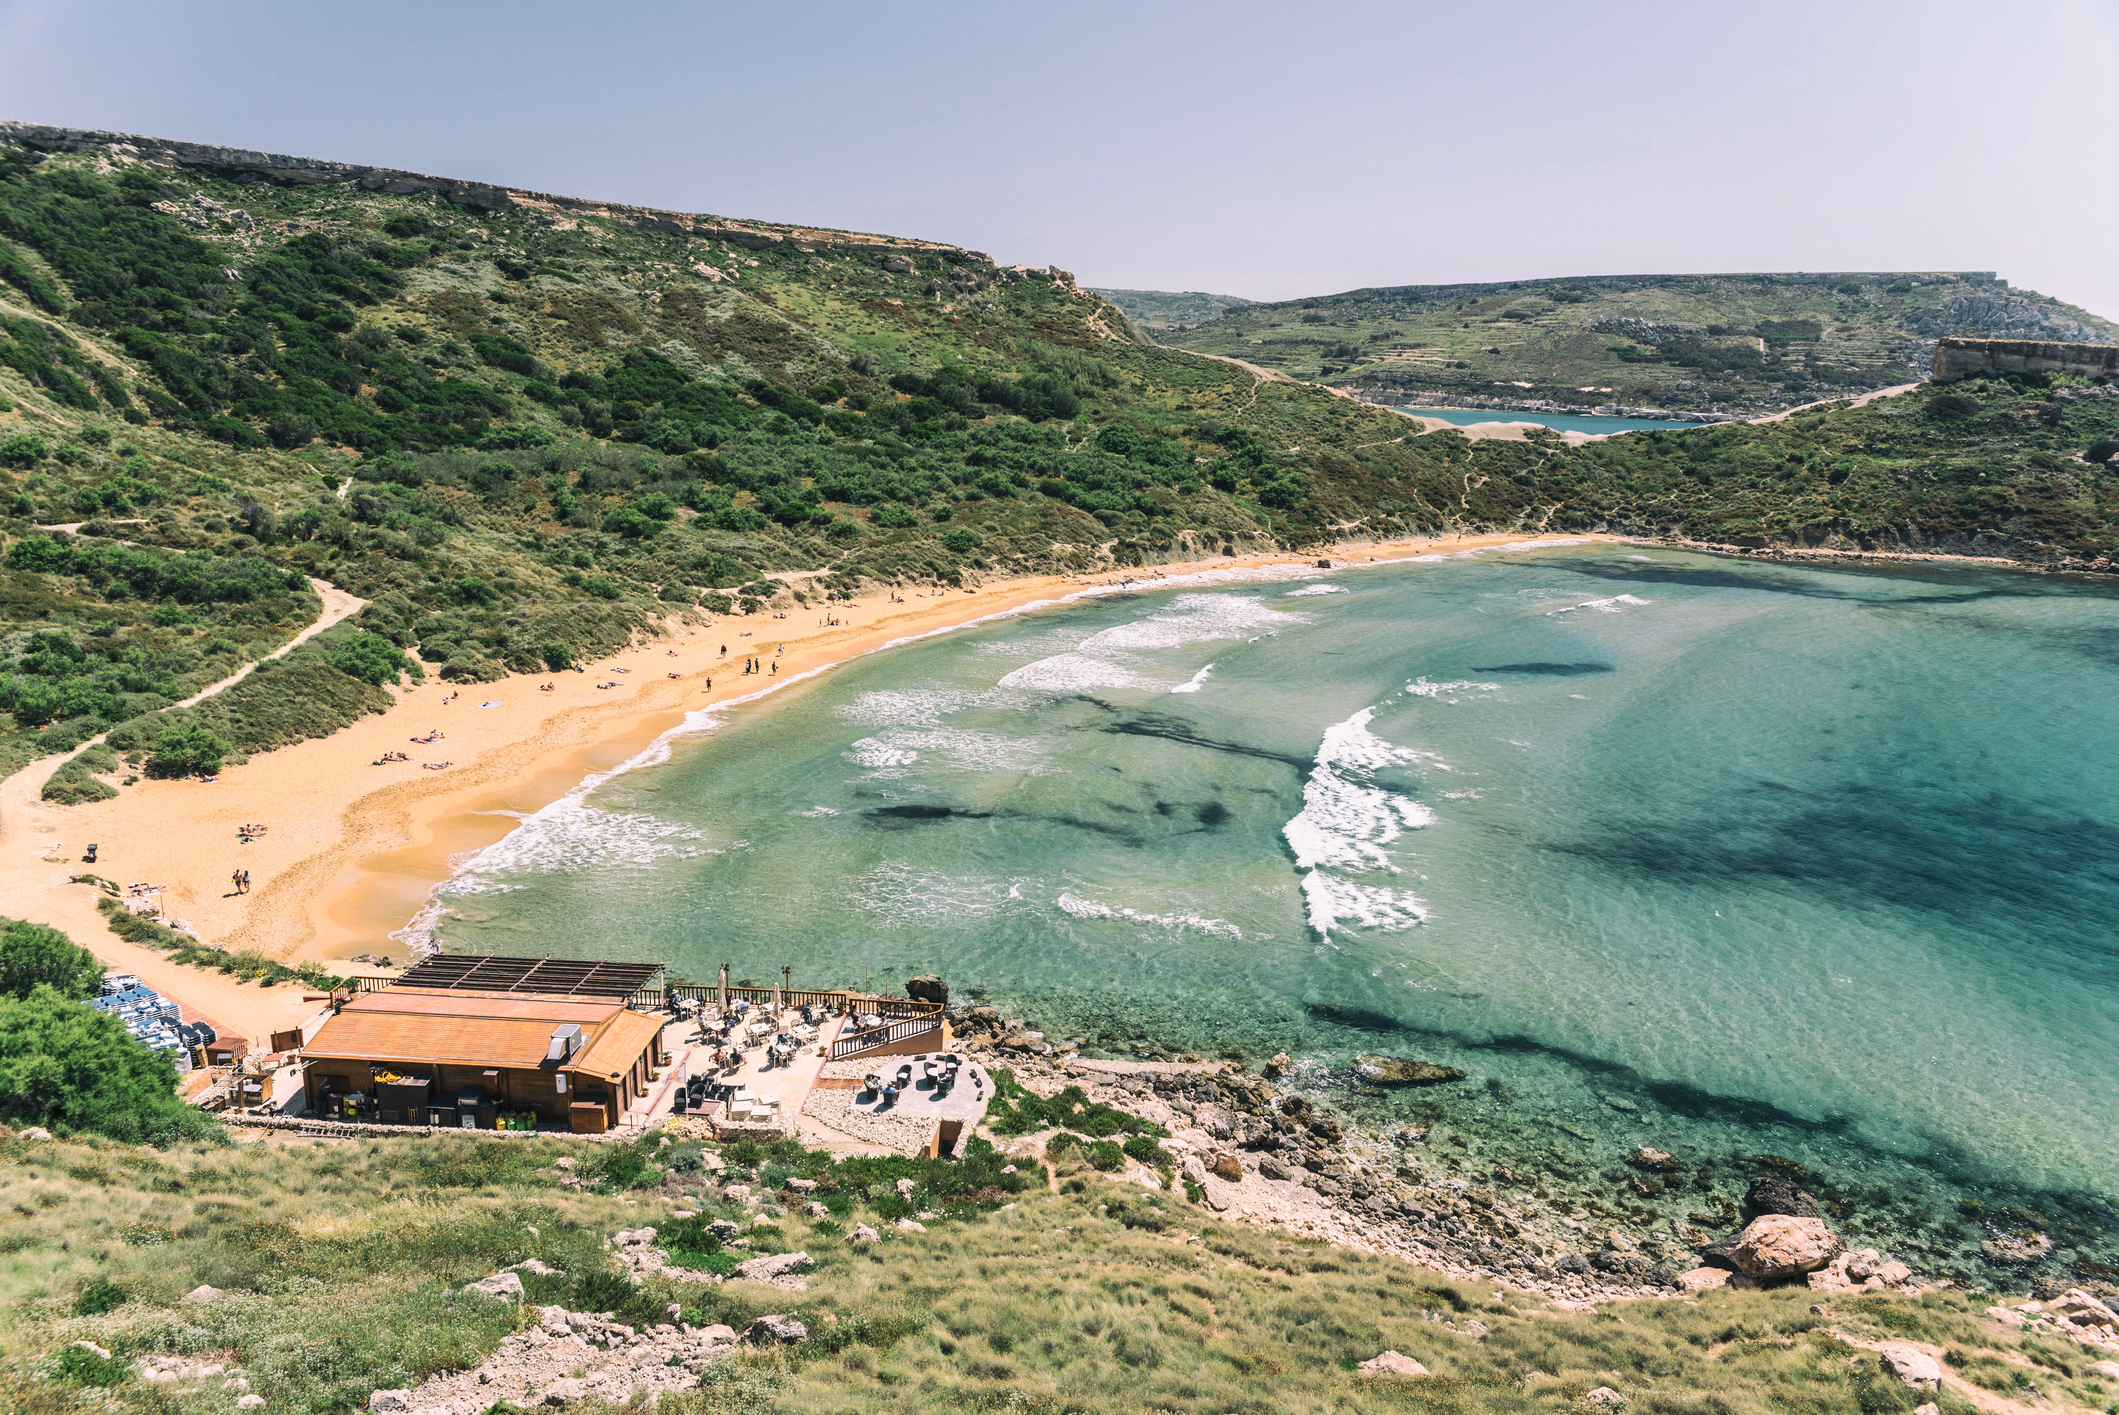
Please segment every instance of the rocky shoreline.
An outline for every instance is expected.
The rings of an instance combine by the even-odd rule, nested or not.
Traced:
[[[1172,1185],[1221,1218],[1273,1226],[1361,1251],[1387,1253],[1463,1278],[1494,1280],[1565,1304],[1689,1294],[1723,1285],[1802,1283],[1821,1292],[1892,1289],[1912,1293],[1968,1283],[1931,1272],[1834,1231],[1830,1217],[1849,1212],[1842,1202],[1827,1207],[1801,1187],[1801,1167],[1763,1155],[1748,1174],[1710,1176],[1743,1184],[1742,1201],[1693,1197],[1709,1214],[1615,1213],[1574,1185],[1454,1151],[1438,1152],[1427,1125],[1362,1123],[1295,1087],[1288,1057],[1278,1055],[1259,1069],[1146,1046],[1137,1060],[1085,1058],[1075,1042],[1049,1040],[1023,1021],[984,1005],[951,1009],[960,1047],[1011,1069],[1017,1084],[1046,1098],[1078,1085],[1085,1097],[1168,1130],[1162,1145],[1176,1162]],[[1641,1143],[1625,1158],[1624,1184],[1641,1195],[1706,1189],[1709,1177],[1667,1152]],[[1463,1072],[1412,1058],[1359,1057],[1356,1078],[1400,1091],[1462,1083]],[[1983,1253],[1991,1266],[2028,1275],[2030,1250],[1997,1252],[1996,1245],[2035,1243],[2039,1257],[2052,1247],[2042,1234],[1989,1239]],[[1054,1132],[994,1141],[1016,1156],[1041,1159]],[[1163,1189],[1166,1175],[1131,1159],[1114,1177]],[[2086,1277],[2068,1287],[2100,1301],[2119,1300],[2119,1288]]]

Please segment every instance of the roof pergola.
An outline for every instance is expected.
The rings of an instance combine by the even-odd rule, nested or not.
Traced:
[[[622,1002],[663,975],[665,964],[467,955],[435,955],[413,966],[391,983],[392,989],[409,989],[539,994],[553,996],[604,998]]]

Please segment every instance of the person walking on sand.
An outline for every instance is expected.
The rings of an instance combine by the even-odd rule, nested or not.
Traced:
[[[240,870],[231,871],[231,881],[232,893],[238,894],[242,893],[242,879]]]
[[[244,868],[241,872],[242,893],[246,894],[250,892],[251,882],[251,872]]]

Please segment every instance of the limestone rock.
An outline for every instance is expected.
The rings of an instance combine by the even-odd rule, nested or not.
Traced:
[[[409,1410],[411,1401],[411,1390],[399,1388],[373,1391],[368,1404],[369,1409],[382,1415],[391,1415]]]
[[[1358,1074],[1372,1084],[1422,1086],[1461,1081],[1465,1073],[1457,1069],[1413,1059],[1370,1054],[1357,1057],[1355,1067]]]
[[[253,1393],[246,1393],[236,1398],[235,1405],[240,1409],[250,1409],[263,1406],[266,1402],[263,1396]]]
[[[2105,1360],[2090,1363],[2089,1370],[2104,1379],[2119,1380],[2119,1362]]]
[[[1888,1286],[1899,1286],[1911,1280],[1912,1274],[1908,1266],[1902,1262],[1892,1261],[1881,1264],[1875,1268],[1872,1275]]]
[[[1393,1350],[1387,1350],[1374,1357],[1360,1363],[1359,1369],[1366,1372],[1403,1377],[1415,1377],[1429,1375],[1427,1369],[1420,1363]]]
[[[1915,1407],[1914,1415],[1940,1415],[1940,1406],[1933,1402],[1928,1402]]]
[[[54,1138],[49,1130],[40,1126],[30,1126],[17,1133],[21,1139],[34,1142],[45,1142],[50,1141]]]
[[[769,1283],[798,1291],[805,1290],[807,1284],[796,1275],[811,1268],[813,1264],[806,1250],[749,1259],[737,1264],[734,1275],[741,1279]]]
[[[746,1328],[741,1339],[746,1344],[761,1346],[794,1344],[806,1339],[808,1332],[806,1324],[790,1316],[779,1313],[758,1317]]]
[[[866,1246],[878,1242],[880,1236],[876,1229],[866,1224],[857,1224],[849,1237],[849,1243],[853,1246]]]
[[[2012,1265],[2025,1265],[2039,1261],[2048,1255],[2054,1246],[2051,1239],[2043,1233],[2026,1231],[1986,1240],[1981,1245],[1982,1252],[1990,1261]]]
[[[710,1345],[734,1344],[739,1336],[732,1327],[722,1324],[712,1324],[700,1330],[697,1334],[700,1339]]]
[[[585,1389],[581,1381],[570,1378],[560,1378],[546,1387],[543,1402],[546,1406],[558,1407],[581,1399]]]
[[[502,1300],[508,1300],[522,1296],[524,1289],[519,1273],[513,1271],[505,1271],[468,1284],[465,1290],[478,1292]]]
[[[900,1198],[910,1202],[916,1188],[915,1182],[909,1178],[901,1178],[894,1183],[895,1191]]]
[[[1622,1406],[1628,1403],[1627,1398],[1612,1388],[1601,1386],[1588,1392],[1583,1398],[1589,1402],[1610,1407]]]
[[[2048,1310],[2059,1314],[2076,1323],[2090,1325],[2119,1325],[2119,1317],[2105,1304],[2081,1289],[2071,1289],[2048,1304]]]
[[[1660,1173],[1672,1172],[1680,1168],[1681,1164],[1673,1154],[1644,1145],[1635,1150],[1629,1161],[1638,1167]]]
[[[817,1181],[803,1178],[791,1178],[786,1181],[785,1187],[790,1191],[799,1194],[806,1194],[813,1193],[818,1187]]]
[[[1739,1271],[1755,1280],[1765,1282],[1795,1278],[1826,1266],[1839,1250],[1839,1242],[1820,1218],[1767,1214],[1756,1219],[1742,1231],[1729,1256]]]
[[[1290,1172],[1280,1160],[1271,1155],[1263,1155],[1259,1158],[1258,1167],[1260,1175],[1268,1179],[1284,1181],[1290,1177]]]
[[[1214,1139],[1223,1141],[1239,1138],[1240,1124],[1236,1116],[1222,1106],[1211,1104],[1202,1104],[1196,1108],[1193,1118],[1196,1126]]]
[[[911,1218],[902,1218],[896,1221],[894,1227],[901,1231],[915,1233],[924,1233],[926,1229],[925,1225]]]
[[[1196,1155],[1187,1155],[1179,1169],[1183,1179],[1195,1185],[1204,1186],[1209,1176],[1204,1165]]]
[[[210,1302],[223,1295],[221,1290],[208,1285],[202,1284],[185,1294],[183,1300],[188,1302],[201,1303]]]
[[[1276,1054],[1263,1064],[1262,1074],[1269,1079],[1276,1079],[1284,1075],[1292,1066],[1292,1062],[1285,1052]]]
[[[1746,1192],[1745,1205],[1756,1214],[1789,1216],[1805,1218],[1822,1218],[1822,1211],[1813,1197],[1787,1181],[1776,1177],[1760,1177],[1752,1180]]]
[[[740,1235],[740,1226],[731,1220],[720,1219],[710,1222],[707,1226],[707,1231],[720,1242],[726,1245]]]
[[[1900,1344],[1890,1344],[1879,1348],[1880,1363],[1885,1371],[1896,1376],[1908,1386],[1927,1391],[1939,1391],[1942,1378],[1942,1370],[1935,1358],[1913,1347]]]
[[[809,1218],[820,1220],[830,1218],[830,1210],[824,1203],[812,1201],[805,1206],[805,1211]]]
[[[560,1275],[563,1270],[551,1267],[535,1257],[511,1266],[510,1271],[527,1273],[538,1276]]]
[[[1711,1267],[1700,1267],[1678,1274],[1676,1286],[1683,1292],[1696,1293],[1726,1286],[1733,1275],[1727,1270]]]

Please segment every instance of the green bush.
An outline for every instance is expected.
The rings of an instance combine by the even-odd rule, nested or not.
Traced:
[[[17,1000],[26,999],[39,985],[48,987],[61,997],[78,1001],[96,994],[104,969],[92,952],[75,944],[67,935],[49,926],[10,919],[0,926],[0,995]]]
[[[68,1346],[59,1353],[57,1367],[59,1378],[76,1384],[91,1387],[114,1387],[127,1379],[130,1373],[129,1363],[119,1356],[104,1357],[82,1346]]]
[[[0,442],[0,465],[21,469],[31,467],[48,455],[49,447],[42,437],[32,433],[17,433]]]
[[[219,1123],[176,1098],[174,1065],[166,1054],[151,1051],[127,1033],[118,1019],[64,997],[48,986],[38,986],[25,998],[0,999],[0,1116],[15,1124],[38,1124],[70,1130],[87,1130],[134,1143],[212,1137],[221,1134]]]
[[[90,1316],[101,1315],[119,1307],[129,1298],[125,1288],[106,1280],[99,1280],[86,1287],[77,1297],[71,1310],[75,1316]]]
[[[397,683],[410,665],[401,649],[387,637],[364,630],[356,630],[340,640],[329,649],[329,663],[342,672],[378,687]]]
[[[179,721],[167,724],[155,740],[147,765],[150,773],[159,777],[209,776],[218,774],[231,745],[227,739],[195,722]]]

